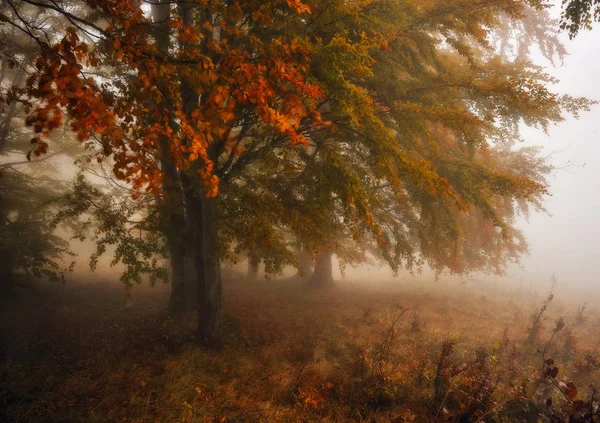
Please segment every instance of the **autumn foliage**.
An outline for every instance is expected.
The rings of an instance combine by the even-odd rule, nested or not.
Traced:
[[[286,264],[300,265],[294,247],[317,260],[337,254],[343,267],[373,258],[387,262],[394,271],[431,267],[437,272],[469,273],[478,269],[498,273],[527,250],[525,241],[514,225],[517,214],[541,208],[550,168],[533,149],[516,147],[522,125],[544,128],[590,106],[589,100],[558,95],[548,88],[553,81],[528,55],[536,44],[550,60],[565,51],[551,31],[545,5],[538,1],[382,1],[320,2],[307,0],[152,2],[92,0],[63,3],[11,0],[2,10],[2,22],[28,36],[38,47],[28,81],[3,97],[6,103],[17,101],[27,106],[27,124],[35,130],[31,152],[35,157],[48,152],[47,136],[66,125],[79,141],[95,141],[98,163],[110,158],[113,176],[131,187],[134,200],[149,194],[160,207],[162,230],[170,254],[176,305],[187,295],[198,296],[200,337],[215,340],[222,334],[221,259],[237,260],[245,251],[275,274]],[[184,286],[183,255],[193,257],[196,278],[193,288]],[[61,23],[54,28],[34,23],[40,15]]]
[[[524,127],[542,130],[589,109],[595,102],[553,92],[555,82],[538,59],[553,63],[567,54],[554,30],[562,26],[572,34],[592,23],[595,5],[590,1],[565,1],[562,24],[549,18],[548,5],[541,0],[5,0],[0,3],[0,286],[3,315],[0,321],[0,421],[137,421],[508,422],[598,422],[600,403],[592,384],[599,375],[597,310],[554,305],[554,290],[546,297],[516,287],[469,286],[446,278],[447,286],[411,277],[427,268],[435,279],[478,272],[501,275],[527,251],[527,242],[516,221],[543,209],[553,168],[538,148],[522,141]],[[37,278],[66,283],[77,243],[91,240],[90,269],[119,266],[121,285],[38,286]],[[385,264],[408,279],[381,293],[371,285],[335,290],[333,264],[337,262],[343,275],[348,266]],[[293,265],[299,274],[279,281],[259,281],[284,274]],[[247,259],[249,274],[245,284],[236,269]]]

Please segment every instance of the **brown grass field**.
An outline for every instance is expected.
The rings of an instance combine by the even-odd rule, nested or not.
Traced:
[[[72,284],[29,292],[18,301],[2,306],[2,348],[0,368],[0,422],[449,422],[545,422],[566,421],[575,409],[588,401],[600,371],[600,316],[592,306],[578,317],[577,304],[554,299],[540,318],[542,329],[532,331],[532,315],[539,311],[546,296],[445,283],[395,283],[392,288],[370,288],[342,281],[336,290],[325,292],[307,291],[296,279],[225,284],[226,338],[219,349],[203,349],[194,342],[194,315],[173,319],[167,314],[168,288],[135,287],[129,300],[120,284]]]

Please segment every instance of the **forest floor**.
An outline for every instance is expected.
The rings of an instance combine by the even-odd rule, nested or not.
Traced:
[[[168,288],[137,287],[130,299],[119,284],[75,284],[35,291],[1,308],[0,422],[448,422],[524,422],[559,421],[584,403],[600,373],[600,314],[594,309],[577,316],[577,307],[555,299],[541,316],[542,328],[532,335],[533,316],[546,298],[518,293],[493,294],[488,290],[430,284],[426,286],[398,284],[394,289],[368,288],[340,282],[338,289],[325,292],[307,291],[298,280],[227,283],[224,290],[226,337],[219,349],[201,349],[194,340],[194,315],[172,318],[166,312]],[[557,366],[558,377],[544,377],[543,370]],[[554,323],[562,315],[566,326]]]

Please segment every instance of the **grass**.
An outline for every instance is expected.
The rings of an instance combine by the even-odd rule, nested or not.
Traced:
[[[133,307],[118,284],[75,284],[28,295],[2,309],[3,358],[0,367],[0,421],[15,422],[403,422],[521,422],[556,421],[575,400],[587,398],[587,388],[599,376],[598,314],[589,306],[584,319],[577,313],[578,305],[553,300],[541,317],[537,341],[528,340],[533,316],[546,298],[469,288],[461,285],[397,284],[392,289],[369,289],[357,284],[344,283],[336,290],[325,292],[305,291],[297,280],[228,283],[225,288],[226,336],[223,347],[213,351],[196,346],[193,334],[194,316],[171,318],[166,312],[168,289],[135,288]],[[556,378],[544,377],[544,359],[553,359],[560,373]],[[579,388],[578,397],[569,400],[559,388],[570,381]],[[567,326],[551,338],[555,320],[562,315]],[[424,324],[414,327],[414,315]],[[545,405],[553,397],[553,406]]]

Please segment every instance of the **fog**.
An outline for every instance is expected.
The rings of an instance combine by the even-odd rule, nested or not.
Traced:
[[[538,131],[524,130],[525,142],[543,146],[546,153],[552,156],[551,161],[558,169],[551,180],[550,193],[545,202],[549,214],[533,213],[528,221],[520,224],[530,244],[530,255],[522,258],[522,268],[513,267],[510,272],[514,279],[548,282],[552,273],[555,272],[561,284],[578,289],[592,288],[596,291],[600,289],[600,220],[597,215],[600,208],[600,198],[598,191],[600,184],[600,109],[597,105],[588,113],[583,113],[579,119],[569,118],[558,126],[551,128],[547,135]],[[561,66],[547,69],[561,81],[556,87],[560,92],[600,100],[600,42],[600,27],[591,31],[582,33],[572,41],[563,35],[568,54]]]

